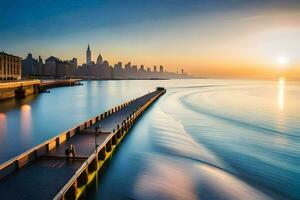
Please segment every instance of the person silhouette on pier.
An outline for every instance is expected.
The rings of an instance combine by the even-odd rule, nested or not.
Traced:
[[[72,156],[74,161],[75,157],[75,147],[72,143],[69,148],[70,149],[70,153]]]
[[[65,155],[67,159],[67,162],[69,162],[69,158],[71,154],[74,161],[75,159],[75,146],[72,144],[68,145],[70,146],[65,150]]]

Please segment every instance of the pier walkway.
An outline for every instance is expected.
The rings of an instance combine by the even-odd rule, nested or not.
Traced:
[[[101,169],[105,161],[111,156],[114,149],[128,131],[135,121],[150,104],[166,91],[164,89],[160,89],[116,107],[98,116],[93,118],[78,126],[44,143],[5,163],[0,166],[0,191],[1,199],[54,199],[76,199],[81,196],[89,182],[94,178],[96,173]],[[72,143],[75,147],[75,159],[70,158],[68,162],[65,156],[65,151]],[[101,130],[96,133],[95,127],[101,125]]]

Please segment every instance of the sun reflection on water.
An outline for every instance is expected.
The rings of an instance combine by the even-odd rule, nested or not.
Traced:
[[[278,81],[278,107],[280,111],[283,111],[285,106],[285,80],[282,76]]]
[[[286,131],[285,126],[285,111],[284,113],[285,105],[285,80],[282,76],[278,81],[278,104],[277,121],[276,126],[278,131],[284,132]],[[278,136],[274,138],[277,145],[284,146],[288,145],[287,144],[287,142],[286,138],[281,135],[278,135]]]

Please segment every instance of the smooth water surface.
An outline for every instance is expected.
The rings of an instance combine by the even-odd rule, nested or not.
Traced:
[[[287,81],[280,79],[276,81],[216,80],[174,80],[152,81],[94,81],[84,82],[84,86],[52,89],[50,94],[42,94],[30,99],[26,99],[22,102],[8,101],[0,106],[0,158],[2,162],[34,145],[39,143],[63,131],[128,99],[135,98],[153,89],[157,86],[163,86],[167,88],[167,93],[152,106],[138,122],[120,146],[103,175],[99,177],[99,181],[90,187],[86,199],[234,199],[300,199],[300,107],[298,101],[300,97],[300,83]]]
[[[300,107],[298,101],[300,97],[300,82],[287,82],[281,79],[273,82],[253,81],[225,81],[219,80],[173,81],[182,84],[167,85],[168,92],[152,107],[136,125],[114,156],[104,175],[100,176],[97,186],[93,185],[87,195],[87,199],[179,199],[254,199],[300,199]]]

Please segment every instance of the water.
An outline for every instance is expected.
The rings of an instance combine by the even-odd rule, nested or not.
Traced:
[[[126,100],[140,95],[159,86],[167,86],[167,93],[146,112],[123,142],[104,173],[96,184],[92,185],[87,195],[87,199],[240,199],[300,199],[300,107],[298,103],[300,92],[300,82],[288,82],[281,79],[277,81],[204,80],[127,81],[87,82],[81,87],[52,89],[50,94],[43,94],[24,102],[10,103],[12,108],[0,108],[1,145],[0,150],[1,159],[4,160],[23,150],[75,125],[75,124]]]
[[[51,93],[45,93],[30,97],[23,100],[10,100],[0,103],[0,164],[11,158],[48,139],[55,136],[64,131],[69,129],[90,118],[128,100],[142,95],[149,90],[154,88],[147,85],[150,85],[146,82],[140,87],[135,87],[138,82],[128,81],[92,81],[84,82],[83,86],[56,88],[51,90]],[[135,88],[134,90],[129,88]]]

